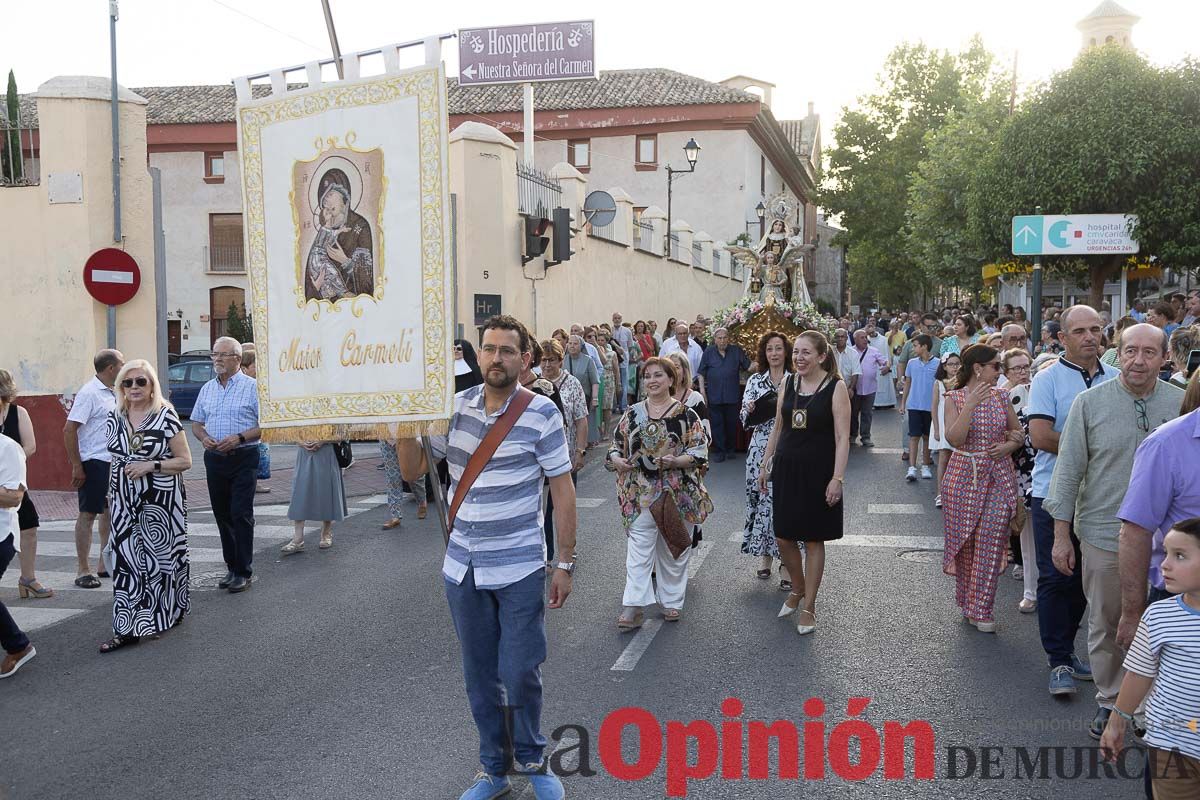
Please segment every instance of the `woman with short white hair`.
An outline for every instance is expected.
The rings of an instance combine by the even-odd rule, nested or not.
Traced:
[[[111,534],[105,555],[113,580],[113,638],[100,646],[101,653],[108,653],[160,633],[182,622],[190,607],[186,503],[181,475],[191,467],[191,457],[182,425],[173,407],[165,399],[155,370],[146,360],[134,359],[125,364],[115,379],[116,409],[110,414],[107,428],[108,448],[112,457],[109,484]]]

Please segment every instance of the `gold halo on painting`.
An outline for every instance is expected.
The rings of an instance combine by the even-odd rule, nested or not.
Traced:
[[[312,214],[319,219],[320,211],[320,199],[317,195],[322,177],[331,169],[340,169],[347,177],[350,183],[351,210],[357,212],[358,205],[363,195],[363,182],[358,166],[348,159],[342,156],[333,155],[323,159],[314,174],[314,180],[310,181],[308,193],[309,197],[309,207]]]

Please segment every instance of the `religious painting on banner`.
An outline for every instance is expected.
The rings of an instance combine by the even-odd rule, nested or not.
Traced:
[[[293,90],[279,80],[270,96],[238,98],[239,154],[242,162],[247,262],[259,372],[260,423],[267,441],[288,441],[397,438],[444,430],[452,409],[452,280],[450,263],[447,107],[442,67],[429,66]]]

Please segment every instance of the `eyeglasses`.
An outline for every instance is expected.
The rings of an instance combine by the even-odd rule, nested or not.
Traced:
[[[135,379],[124,379],[121,383],[122,387],[127,389],[131,388],[135,385],[140,388],[146,387],[149,383],[148,379],[144,377],[139,377]]]
[[[210,354],[210,359],[220,359],[224,358],[241,357],[236,353],[224,353],[214,352]]]
[[[522,355],[517,349],[509,346],[502,346],[498,347],[493,344],[486,344],[481,347],[482,352],[490,357],[494,357],[498,354],[502,358],[515,358]]]
[[[1006,371],[1023,372],[1027,372],[1031,369],[1030,365],[1026,364],[1025,365],[1013,366],[1009,366]]]
[[[1150,427],[1149,422],[1146,403],[1144,399],[1136,399],[1134,402],[1135,410],[1138,415],[1137,423],[1139,429],[1143,432],[1149,432]]]

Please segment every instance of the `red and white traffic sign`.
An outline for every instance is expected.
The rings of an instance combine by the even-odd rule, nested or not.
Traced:
[[[135,260],[127,252],[114,248],[104,248],[93,253],[85,264],[83,275],[84,284],[89,294],[102,304],[115,306],[126,303],[136,295],[141,281],[139,268]]]

